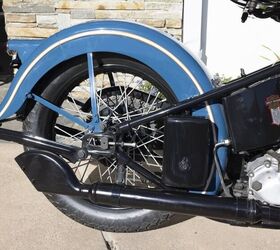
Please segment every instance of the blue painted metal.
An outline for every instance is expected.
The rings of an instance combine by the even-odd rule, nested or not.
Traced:
[[[62,108],[59,107],[53,104],[47,100],[37,95],[33,94],[29,94],[28,97],[28,98],[32,99],[46,107],[55,112],[61,115],[71,121],[85,128],[90,130],[91,129],[91,125],[78,117],[75,116],[69,113]]]
[[[40,46],[40,45],[43,40],[39,39],[29,40],[21,39],[23,40],[10,40],[8,43],[8,49],[11,50],[15,50],[18,54],[20,58],[22,63],[25,64],[25,62],[30,56],[35,49]]]
[[[89,74],[90,93],[91,99],[91,103],[92,121],[90,122],[91,126],[91,131],[98,133],[102,132],[101,123],[99,117],[99,112],[97,103],[96,92],[96,86],[95,81],[94,68],[93,57],[92,53],[87,53],[88,70]]]
[[[79,55],[94,52],[106,52],[122,54],[136,59],[147,65],[159,74],[167,82],[179,101],[200,94],[192,79],[173,58],[175,58],[190,71],[204,92],[213,88],[210,80],[205,70],[199,61],[192,56],[190,52],[174,39],[167,35],[149,27],[133,23],[118,21],[98,21],[81,24],[62,31],[41,42],[39,46],[29,55],[24,57],[24,63],[21,67],[16,75],[6,96],[0,106],[0,119],[6,118],[14,114],[21,106],[25,100],[27,92],[28,94],[43,75],[58,64],[66,60]],[[222,140],[228,137],[226,125],[221,106],[217,105],[211,105],[212,110],[218,134],[218,141]],[[227,158],[225,150],[220,150],[219,155],[221,163],[225,167]],[[108,34],[108,31],[119,32],[124,32],[133,35],[128,37],[123,35],[112,34]],[[153,46],[133,37],[133,36],[140,37],[151,42],[158,46]],[[197,115],[209,115],[204,108],[194,113]],[[10,49],[17,50],[16,42],[9,42]],[[38,59],[38,55],[45,55],[31,67],[32,63]],[[214,190],[217,190],[220,181],[216,177],[216,184]],[[86,35],[93,31],[101,33],[97,35]],[[160,50],[159,47],[170,53],[172,57]],[[76,37],[70,41],[65,41],[74,36]],[[55,47],[46,53],[49,48]],[[55,44],[59,44],[59,46],[54,47]]]

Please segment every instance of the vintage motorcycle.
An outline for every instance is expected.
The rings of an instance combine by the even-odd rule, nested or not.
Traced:
[[[0,139],[17,142],[24,145],[25,152],[16,157],[16,161],[37,190],[42,192],[63,213],[82,224],[105,231],[129,232],[149,230],[170,225],[194,216],[203,216],[234,225],[274,228],[280,228],[280,109],[280,62],[239,78],[217,88],[198,60],[176,40],[154,29],[139,24],[119,21],[96,21],[78,25],[64,30],[45,40],[9,40],[8,51],[13,57],[13,64],[18,70],[0,107],[1,124],[15,119],[23,121],[23,132],[0,128]],[[243,8],[242,22],[250,15],[262,18],[270,17],[280,21],[280,1],[268,0],[232,0]]]

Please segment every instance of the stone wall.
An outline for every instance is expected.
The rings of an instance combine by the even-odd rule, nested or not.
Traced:
[[[182,26],[183,0],[105,0],[101,1],[91,0],[77,0],[73,1],[59,0],[4,0],[3,8],[4,8],[6,23],[6,28],[9,38],[38,38],[47,37],[64,28],[83,22],[95,19],[125,19],[147,24],[162,30],[166,31],[180,40],[182,37]]]

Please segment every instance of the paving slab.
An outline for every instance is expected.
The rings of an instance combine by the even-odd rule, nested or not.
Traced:
[[[0,249],[10,250],[9,249],[25,250],[52,249],[50,250],[63,249],[71,250],[77,249],[88,250],[106,250],[107,248],[100,231],[94,230],[81,225],[71,220],[56,209],[52,204],[48,202],[44,195],[36,191],[28,180],[16,164],[14,160],[15,156],[22,152],[22,146],[11,143],[0,143],[0,155],[1,159],[0,170]]]

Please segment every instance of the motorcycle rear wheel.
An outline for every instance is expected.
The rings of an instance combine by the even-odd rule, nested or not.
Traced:
[[[141,97],[148,106],[146,110],[142,109],[141,113],[150,112],[152,109],[150,104],[155,105],[156,100],[155,95],[159,96],[159,100],[166,98],[168,102],[176,102],[176,98],[166,83],[160,76],[145,65],[130,58],[118,55],[116,54],[94,54],[94,69],[96,78],[103,74],[108,74],[107,81],[111,82],[113,76],[119,73],[126,75],[120,77],[122,81],[128,77],[129,81],[134,78],[145,81],[144,88],[133,87],[139,83],[132,84],[127,91],[129,96],[124,98],[137,99],[136,101],[131,101],[125,105],[116,104],[119,97],[127,94],[123,92],[123,86],[118,88],[111,86],[102,88],[103,83],[97,94],[100,98],[99,103],[103,102],[103,108],[99,107],[99,112],[104,124],[107,118],[108,123],[118,122],[126,117],[128,118],[129,113],[135,116],[140,115],[136,108],[140,109]],[[122,209],[96,205],[85,199],[70,196],[45,193],[46,196],[52,204],[69,217],[82,224],[102,231],[121,232],[134,232],[145,231],[167,226],[180,222],[190,217],[170,213],[141,209]],[[85,87],[82,83],[88,79],[87,63],[84,57],[79,57],[64,63],[41,80],[46,88],[42,91],[41,96],[55,104],[70,110],[70,106],[77,107],[80,102],[77,98],[88,99],[76,92]],[[79,136],[85,133],[78,127],[74,125],[69,129],[63,132],[65,124],[70,127],[68,123],[52,111],[37,103],[29,114],[25,120],[23,127],[25,132],[37,136],[59,141],[63,137],[67,138],[66,134],[72,131],[82,131],[74,138],[68,136],[68,143],[74,144],[79,142]],[[149,160],[143,159],[142,165],[146,161],[148,167],[162,164],[156,157],[160,157],[157,153],[148,148],[139,153],[136,161],[141,161],[141,157],[145,158],[145,153],[150,154],[150,158],[154,159],[157,164],[149,164]],[[91,180],[92,174],[88,175],[85,181],[83,172],[78,175],[82,177],[82,182],[91,183],[96,181],[115,182],[114,177],[105,175],[104,179],[94,177]],[[137,142],[143,144],[148,143],[143,139],[146,138],[145,129],[151,131],[155,130],[157,124],[144,129],[144,135],[139,135],[141,131],[136,131],[138,138]],[[138,176],[132,173],[134,184],[127,178],[125,184],[131,185],[148,185]],[[83,109],[77,110],[76,114],[85,120],[91,119],[87,109],[83,105]],[[112,100],[113,105],[107,108],[102,99],[102,95]],[[113,168],[103,161],[102,164],[106,166],[106,171]],[[112,113],[108,119],[108,110]],[[69,97],[73,100],[67,104]],[[150,94],[154,91],[161,91],[154,94]],[[163,144],[162,138],[157,140]],[[57,125],[63,121],[64,125]],[[119,79],[113,79],[113,81],[119,81]],[[161,104],[157,104],[158,109]],[[152,137],[157,137],[154,133]]]

